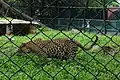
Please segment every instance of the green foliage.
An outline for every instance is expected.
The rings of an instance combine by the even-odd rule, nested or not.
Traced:
[[[83,7],[87,8],[88,7],[103,7],[111,5],[112,1],[113,0],[58,0],[60,1],[56,0],[57,1],[49,0],[7,0],[9,4],[16,8],[22,12],[27,14],[27,15],[37,19],[46,18],[62,17],[65,17],[72,16],[74,14],[72,13],[77,14],[83,14],[84,10],[86,10],[86,9],[83,9]],[[69,9],[66,9],[65,11],[65,8],[67,7],[69,8],[69,6],[74,7],[77,7],[76,8],[76,9],[74,8],[74,10],[73,12],[71,8],[70,11],[72,15],[71,14],[70,16]],[[57,7],[66,7],[62,8],[57,8]],[[94,8],[95,11],[98,8]],[[58,13],[61,13],[61,15],[58,15]],[[81,18],[79,15],[78,18]],[[88,9],[87,10],[91,10],[92,9]],[[63,11],[62,13],[60,12]],[[74,17],[76,16],[75,14]],[[54,8],[55,6],[56,8]],[[49,7],[51,8],[48,8]],[[78,8],[79,7],[81,8]],[[46,10],[43,10],[44,9]]]
[[[112,0],[62,0],[57,3],[61,5],[61,6],[65,5],[63,6],[68,6],[69,4],[69,3],[75,6],[79,6],[84,7],[86,5],[91,6],[95,6],[93,7],[98,6],[103,6],[101,5],[106,4],[110,5],[108,4],[115,1]],[[39,2],[39,5],[46,5],[50,4],[52,1],[53,0],[28,0],[24,2],[29,2],[27,3],[32,2],[33,2],[37,5]],[[6,0],[9,2],[13,2],[16,3],[14,2],[19,1],[23,2],[23,0]],[[53,5],[55,4],[54,2]],[[20,2],[19,4],[21,4]],[[44,3],[45,4],[43,4],[43,3]]]
[[[110,5],[117,7],[119,7],[120,4],[116,2],[112,2],[112,4]]]
[[[52,61],[48,62],[48,64],[43,67],[39,66],[40,62],[37,56],[35,56],[31,54],[27,54],[27,56],[18,56],[16,55],[16,51],[18,48],[17,46],[21,45],[21,43],[30,41],[29,37],[30,38],[32,39],[39,38],[45,39],[54,38],[67,38],[67,36],[71,37],[72,38],[74,37],[75,40],[77,40],[83,45],[87,44],[91,40],[81,33],[77,35],[74,33],[63,31],[61,32],[53,30],[46,30],[42,32],[41,32],[37,35],[34,38],[34,35],[28,35],[28,37],[22,36],[15,36],[12,38],[16,39],[11,42],[5,36],[1,36],[0,39],[0,46],[2,46],[0,49],[0,80],[9,80],[7,79],[11,78],[11,80],[28,80],[32,78],[32,79],[37,80],[53,80],[51,79],[60,80],[75,80],[73,79],[80,80],[93,80],[96,78],[100,80],[113,80],[117,79],[116,76],[119,72],[120,70],[120,62],[119,64],[120,58],[120,54],[117,54],[113,57],[109,55],[105,55],[101,52],[96,52],[94,53],[90,51],[85,52],[80,49],[79,50],[75,59],[75,61],[70,61],[69,63],[65,61],[60,61],[53,59]],[[112,45],[116,46],[118,45],[115,45],[120,43],[120,37],[118,36],[116,36],[112,37],[112,40],[117,44],[115,44],[111,41],[107,37],[102,35],[98,35],[99,37],[99,39],[97,43],[100,45],[104,45],[108,42],[107,46],[108,45]],[[87,35],[92,38],[94,35],[95,34],[91,34],[85,33]],[[67,35],[66,37],[65,35],[65,34]],[[114,75],[112,73],[116,74]]]

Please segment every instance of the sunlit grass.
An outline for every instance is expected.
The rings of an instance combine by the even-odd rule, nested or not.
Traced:
[[[41,32],[37,35],[32,34],[25,36],[13,36],[14,40],[12,40],[12,42],[8,40],[7,36],[1,36],[0,39],[0,47],[1,45],[0,52],[0,80],[9,80],[7,79],[11,78],[11,80],[27,80],[31,79],[36,80],[53,80],[51,79],[60,80],[75,80],[73,79],[80,80],[92,80],[96,79],[103,80],[113,80],[117,79],[116,77],[120,78],[120,69],[120,55],[119,53],[117,54],[113,57],[109,55],[104,55],[102,51],[100,52],[95,51],[94,54],[92,51],[88,51],[84,52],[83,50],[79,49],[79,50],[75,59],[75,60],[68,63],[66,61],[62,61],[54,60],[50,62],[49,63],[49,64],[42,67],[39,64],[39,60],[37,56],[32,56],[34,55],[30,54],[27,56],[18,56],[16,55],[16,51],[21,43],[30,41],[30,39],[33,40],[37,38],[40,38],[44,40],[48,39],[63,38],[72,38],[78,41],[83,45],[89,46],[91,44],[85,45],[89,42],[91,43],[91,40],[87,37],[94,38],[92,37],[96,34],[92,34],[84,33],[84,35],[81,33],[79,34],[65,31],[59,32],[61,31],[51,30],[43,30],[43,32]],[[98,35],[99,37],[99,41],[98,39],[97,44],[101,46],[106,44],[106,45],[119,47],[115,44],[119,44],[120,42],[120,37],[118,36],[116,36],[112,37],[113,43],[108,37],[112,38],[109,36],[107,37],[102,35]],[[88,37],[84,36],[87,35],[88,35]],[[95,40],[95,39],[96,38],[92,39]]]
[[[12,20],[14,18],[6,17],[0,17],[0,20]]]

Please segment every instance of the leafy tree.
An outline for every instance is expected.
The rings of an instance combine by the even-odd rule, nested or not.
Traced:
[[[22,17],[24,18],[22,19],[31,20],[34,18],[37,19],[35,18],[42,17],[53,17],[57,15],[59,15],[57,14],[63,10],[63,9],[67,8],[66,10],[66,14],[69,15],[71,15],[70,12],[72,9],[69,8],[72,7],[77,7],[81,8],[79,9],[74,10],[76,9],[72,10],[77,13],[82,13],[84,9],[81,7],[86,7],[84,8],[91,7],[107,7],[107,5],[109,5],[114,1],[112,0],[9,0],[3,1],[5,0],[0,0],[0,14],[6,16],[7,13],[7,16],[12,16],[12,17],[16,16],[18,17],[19,15],[19,18]],[[26,14],[28,15],[25,15]]]

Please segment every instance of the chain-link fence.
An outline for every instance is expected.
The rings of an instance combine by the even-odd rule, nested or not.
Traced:
[[[0,80],[58,80],[120,80],[120,54],[119,50],[120,39],[119,35],[120,31],[119,23],[119,3],[114,0],[9,0],[3,1],[5,0],[0,0],[0,58]],[[116,5],[117,3],[117,7],[115,7]]]

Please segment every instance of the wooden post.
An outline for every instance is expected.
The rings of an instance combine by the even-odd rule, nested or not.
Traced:
[[[6,34],[9,35],[13,33],[13,25],[6,25]]]

